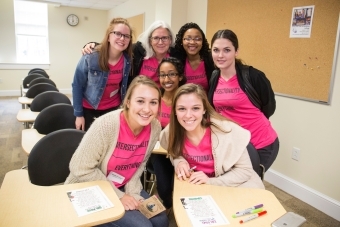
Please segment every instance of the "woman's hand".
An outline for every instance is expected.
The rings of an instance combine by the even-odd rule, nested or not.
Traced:
[[[133,197],[129,195],[125,194],[121,199],[120,197],[120,200],[123,205],[126,211],[127,210],[136,210],[138,206],[141,203],[138,201]]]
[[[92,53],[92,49],[95,47],[95,43],[89,43],[85,45],[85,46],[81,51],[83,55],[89,54]]]
[[[176,169],[175,171],[177,176],[179,180],[187,180],[188,177],[190,177],[191,173],[189,164],[186,162],[182,161],[177,164]]]
[[[83,130],[84,132],[85,128],[85,118],[83,117],[76,117],[76,119],[75,123],[76,129],[81,130]]]
[[[196,184],[204,184],[208,181],[209,177],[202,171],[197,171],[199,172],[192,172],[192,173],[189,179],[189,183]]]

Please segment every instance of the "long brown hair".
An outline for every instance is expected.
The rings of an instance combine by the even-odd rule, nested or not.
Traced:
[[[100,52],[99,57],[99,62],[100,68],[104,71],[109,71],[109,66],[108,62],[109,56],[110,43],[108,41],[109,36],[112,31],[113,31],[115,26],[118,24],[123,24],[129,27],[131,39],[130,40],[128,46],[123,52],[127,53],[127,54],[130,59],[131,62],[132,58],[132,42],[133,44],[132,35],[133,31],[129,23],[126,19],[122,18],[115,18],[113,19],[112,19],[109,26],[106,31],[105,35],[100,45],[98,45],[95,49],[99,51]]]
[[[210,118],[212,118],[224,121],[225,120],[230,120],[217,113],[214,109],[210,104],[207,97],[205,90],[199,85],[191,83],[188,83],[178,88],[174,96],[172,106],[170,117],[169,130],[169,137],[168,152],[173,158],[177,158],[178,156],[182,156],[182,152],[184,147],[184,142],[186,134],[186,130],[182,127],[177,118],[176,113],[176,107],[177,101],[179,97],[185,94],[195,94],[198,98],[202,100],[203,106],[205,113],[201,122],[202,127],[205,128],[212,126],[216,127],[219,130],[227,133],[230,131],[224,131],[221,127],[210,121]]]

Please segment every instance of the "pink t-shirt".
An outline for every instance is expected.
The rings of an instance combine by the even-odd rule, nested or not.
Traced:
[[[183,156],[189,164],[191,168],[195,166],[196,166],[195,172],[196,171],[202,171],[209,177],[213,177],[215,176],[214,165],[214,158],[212,154],[211,134],[211,130],[209,126],[206,130],[205,134],[202,139],[198,145],[198,146],[193,145],[187,138],[185,138],[184,143]]]
[[[120,86],[123,76],[124,59],[122,54],[120,59],[117,63],[116,65],[111,65],[109,64],[110,71],[109,73],[107,82],[101,99],[97,109],[100,110],[106,110],[115,107],[119,106],[121,103]],[[83,107],[90,109],[94,109],[93,108],[84,98],[83,100]]]
[[[167,106],[163,100],[162,98],[161,103],[161,109],[159,113],[159,117],[158,118],[161,124],[162,128],[164,128],[169,124],[170,120],[171,106]]]
[[[141,69],[139,73],[141,75],[143,75],[149,77],[160,86],[159,77],[158,79],[157,70],[159,64],[157,59],[154,57],[152,57],[148,59],[144,59],[142,65]]]
[[[187,79],[187,83],[191,83],[198,84],[202,86],[207,93],[208,89],[208,80],[206,74],[204,63],[202,60],[196,70],[193,70],[188,60],[189,59],[186,59],[185,68],[185,74]]]
[[[244,128],[251,132],[251,142],[255,147],[257,149],[265,147],[274,142],[277,137],[277,133],[275,131],[272,127],[270,122],[261,111],[252,104],[247,96],[240,87],[236,75],[235,75],[227,81],[224,78],[220,77],[213,97],[213,103],[217,112],[230,119],[238,123]]]
[[[123,113],[121,113],[120,118],[120,123],[119,134],[116,146],[114,152],[109,161],[107,167],[107,178],[112,181],[117,188],[118,188],[124,185],[130,180],[137,170],[143,161],[145,157],[150,137],[151,132],[151,128],[150,124],[144,127],[138,136],[135,137],[133,133],[129,127]]]

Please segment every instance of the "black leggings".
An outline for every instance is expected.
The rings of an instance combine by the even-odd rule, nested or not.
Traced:
[[[277,137],[274,142],[271,144],[265,147],[258,149],[257,150],[259,154],[260,158],[260,163],[265,167],[265,171],[267,171],[273,163],[275,160],[278,154],[279,148],[279,141]]]
[[[83,111],[85,122],[85,131],[87,131],[90,127],[92,123],[93,123],[95,119],[109,112],[110,112],[119,108],[119,106],[104,110],[99,110],[84,108],[83,106]]]

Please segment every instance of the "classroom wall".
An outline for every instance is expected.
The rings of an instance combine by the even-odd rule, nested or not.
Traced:
[[[81,49],[83,45],[90,41],[101,41],[108,24],[108,11],[87,9],[70,7],[55,7],[49,4],[48,8],[50,56],[50,66],[47,72],[60,90],[66,93],[71,93],[71,85],[73,78],[75,68],[81,56]],[[7,63],[15,61],[15,57],[7,58],[15,54],[14,16],[13,12],[13,0],[2,0],[0,3],[0,50],[0,64],[4,62]],[[22,80],[27,74],[29,68],[17,70],[9,69],[0,69],[0,78],[2,82],[0,84],[0,95],[19,95],[19,86],[22,82]],[[66,21],[66,16],[72,13],[78,15],[80,21],[78,25],[74,27],[69,26]],[[14,43],[10,48],[6,48]]]
[[[338,129],[340,128],[340,56],[337,60],[333,92],[330,106],[280,96],[276,96],[277,106],[276,112],[270,119],[279,136],[280,142],[280,150],[276,161],[266,175],[265,180],[271,180],[270,175],[281,176],[281,182],[273,182],[287,191],[291,190],[280,183],[288,181],[300,187],[331,202],[338,208],[340,207],[340,167],[339,163],[340,157],[340,142]],[[102,37],[102,32],[109,20],[116,16],[129,17],[140,14],[145,12],[145,27],[149,26],[156,18],[155,0],[142,1],[136,0],[131,0],[109,11],[107,15],[102,11],[62,7],[53,9],[49,6],[50,16],[55,17],[49,21],[50,29],[58,29],[50,32],[52,36],[50,41],[51,67],[50,72],[53,79],[59,78],[57,84],[61,83],[65,89],[71,89],[71,81],[75,65],[79,59],[81,46],[88,41],[100,41]],[[206,32],[207,0],[187,0],[187,15],[182,24],[189,22],[194,22],[200,25],[202,29]],[[27,70],[0,70],[0,77],[3,81],[0,85],[0,96],[11,90],[18,90],[19,85]],[[10,11],[11,0],[1,0],[0,5],[0,31],[2,35],[0,40],[1,56],[6,47],[12,40],[4,39],[3,34],[10,33],[13,28],[9,26],[11,18]],[[81,20],[85,15],[89,15],[89,22],[79,24],[75,33],[66,23],[66,16],[69,12],[81,15]],[[294,161],[291,157],[292,147],[301,148],[300,161]],[[296,196],[303,199],[304,195]],[[338,211],[337,219],[340,220]],[[323,210],[320,206],[318,209]],[[173,12],[173,16],[177,15]]]

